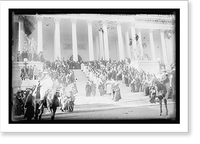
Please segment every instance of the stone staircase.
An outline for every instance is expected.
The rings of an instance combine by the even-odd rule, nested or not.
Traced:
[[[85,88],[87,80],[88,80],[84,73],[80,70],[74,70],[75,78],[76,79],[78,80],[76,81],[78,92],[78,96],[85,96]]]

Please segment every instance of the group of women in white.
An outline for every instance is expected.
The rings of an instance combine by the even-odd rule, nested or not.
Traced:
[[[114,79],[107,79],[107,76],[102,70],[106,68],[105,67],[104,65],[99,66],[101,67],[101,70],[96,70],[98,69],[93,68],[89,63],[88,65],[83,63],[81,65],[81,69],[85,74],[89,81],[93,82],[95,85],[96,83],[96,85],[99,90],[99,92],[101,96],[105,94],[112,95],[113,95],[113,100],[116,101],[117,101],[122,98],[121,97],[119,85],[120,85],[119,81],[115,81]]]

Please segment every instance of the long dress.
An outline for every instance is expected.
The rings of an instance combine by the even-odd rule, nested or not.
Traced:
[[[135,85],[134,82],[135,84],[135,79],[132,79],[131,84],[131,92],[135,92]]]
[[[114,99],[114,101],[119,101],[121,99],[121,95],[119,87],[118,86],[115,90]]]
[[[92,96],[95,96],[96,94],[96,84],[94,83],[92,83],[91,88],[92,92]]]
[[[78,92],[77,86],[75,82],[74,81],[72,89],[73,93],[73,94],[77,94]]]
[[[90,84],[87,84],[85,88],[86,92],[86,96],[91,96],[91,88]]]
[[[107,81],[106,86],[106,92],[107,94],[111,94],[112,92],[112,87],[114,82],[112,81]]]
[[[103,83],[100,83],[99,88],[100,96],[103,96],[105,94],[104,85]]]
[[[69,97],[67,97],[66,103],[64,109],[65,110],[69,110],[67,111],[72,112],[74,108],[74,105],[75,97],[72,93]]]
[[[128,81],[128,77],[127,72],[124,76],[125,85],[128,87],[129,85]]]

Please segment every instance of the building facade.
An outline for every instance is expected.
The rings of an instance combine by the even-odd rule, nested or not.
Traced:
[[[24,29],[24,25],[19,16],[14,16],[14,34],[15,40],[13,46],[13,50],[16,54],[18,50],[21,52],[27,48],[31,51],[43,52],[45,60],[54,60],[57,58],[64,58],[65,60],[72,59],[75,61],[82,59],[84,61],[89,61],[102,59],[109,60],[123,60],[126,58],[130,58],[134,62],[146,62],[149,64],[155,63],[162,60],[168,70],[170,64],[175,61],[175,20],[174,15],[114,15],[92,14],[60,14],[58,15],[27,15],[27,17],[31,17],[34,21],[34,29],[30,35],[26,36]]]

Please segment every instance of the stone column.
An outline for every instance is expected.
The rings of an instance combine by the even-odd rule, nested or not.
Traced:
[[[104,58],[102,59],[106,58],[104,57],[104,53],[103,40],[103,36],[102,31],[99,31],[99,45],[100,59]]]
[[[104,44],[104,48],[105,60],[109,60],[109,51],[108,42],[108,38],[107,25],[107,21],[104,21],[103,24],[103,32]]]
[[[100,58],[99,44],[99,39],[97,35],[96,37],[96,41],[95,39],[96,43],[96,60],[99,60]]]
[[[88,25],[88,42],[89,46],[88,44],[89,48],[89,60],[92,61],[94,60],[94,54],[93,41],[92,25],[92,20],[89,20],[87,21]]]
[[[121,22],[117,22],[117,27],[118,39],[119,53],[120,58],[118,59],[123,60],[124,60],[124,51],[123,44],[122,35],[121,26]]]
[[[172,38],[171,36],[172,42],[172,62],[176,62],[176,45],[175,34],[175,30],[172,30],[173,34],[172,32]]]
[[[149,36],[150,42],[151,52],[152,54],[151,59],[152,61],[156,61],[156,55],[154,43],[153,36],[153,30],[149,30]]]
[[[168,68],[169,68],[168,64],[167,53],[165,42],[164,31],[165,30],[160,30],[161,41],[162,49],[163,57],[164,63],[167,69]]]
[[[128,30],[125,34],[126,41],[127,53],[129,58],[131,58],[131,52],[129,42],[129,33]]]
[[[135,52],[136,48],[136,44],[135,33],[136,35],[135,30],[135,24],[133,23],[131,23],[131,33],[132,41],[133,53],[135,61],[137,58],[137,56]]]
[[[60,19],[58,18],[56,18],[54,19],[55,23],[55,28],[54,43],[54,59],[61,58],[61,54],[60,39]]]
[[[142,58],[144,54],[143,51],[142,40],[141,29],[138,29],[138,33],[139,39],[138,38],[140,50],[141,52],[141,54]]]
[[[78,61],[78,55],[77,40],[77,36],[76,27],[76,23],[77,19],[71,19],[72,27],[72,38],[73,52],[73,61]]]
[[[21,40],[21,34],[22,24],[21,20],[19,20],[18,25],[18,30],[19,28],[18,33],[18,52],[19,50],[21,54],[22,51]]]
[[[43,35],[42,22],[42,18],[43,17],[39,16],[37,18],[37,45],[38,49],[37,47],[37,53],[39,53],[43,51]]]

